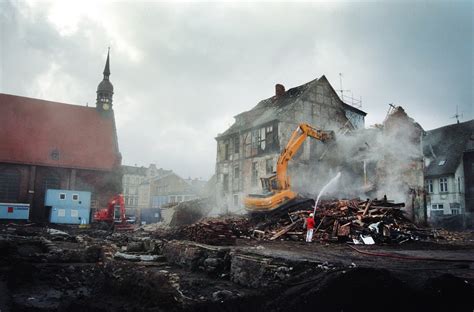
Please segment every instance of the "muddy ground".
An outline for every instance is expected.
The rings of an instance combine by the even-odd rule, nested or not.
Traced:
[[[373,311],[377,310],[386,311],[474,311],[474,236],[468,233],[463,240],[452,241],[408,242],[401,245],[349,245],[345,243],[316,242],[309,244],[301,241],[281,240],[258,240],[252,237],[238,238],[233,246],[211,246],[190,241],[173,239],[159,231],[137,231],[133,233],[113,233],[105,231],[62,226],[55,228],[68,234],[48,230],[50,226],[2,224],[0,228],[0,311],[245,311]]]

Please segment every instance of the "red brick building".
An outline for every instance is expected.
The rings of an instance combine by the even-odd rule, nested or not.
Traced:
[[[65,189],[92,192],[92,208],[101,208],[114,193],[121,192],[121,178],[120,173],[121,157],[118,146],[114,114],[112,105],[113,87],[109,80],[110,72],[108,55],[103,78],[98,87],[96,107],[87,107],[5,94],[0,94],[0,203],[30,203],[30,220],[37,222],[48,221],[48,212],[43,205],[46,189]]]

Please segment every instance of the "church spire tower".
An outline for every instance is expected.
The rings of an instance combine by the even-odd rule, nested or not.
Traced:
[[[105,112],[112,110],[113,93],[113,86],[109,79],[110,73],[110,47],[108,50],[107,58],[103,74],[104,75],[103,79],[99,84],[97,90],[97,94],[96,107],[98,111]]]

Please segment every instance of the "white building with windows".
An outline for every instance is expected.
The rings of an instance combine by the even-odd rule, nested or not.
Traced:
[[[149,192],[144,192],[141,186],[151,179],[161,175],[167,174],[172,171],[157,169],[156,164],[152,164],[148,167],[129,166],[123,165],[122,168],[123,178],[122,176],[123,192],[127,216],[139,216],[140,203],[146,202],[146,207],[150,201]]]
[[[470,213],[473,209],[471,201],[473,187],[474,165],[472,165],[474,140],[474,120],[466,122],[450,125],[436,129],[427,132],[423,142],[425,161],[425,184],[427,195],[427,209],[428,217],[433,221],[437,217],[445,215],[454,215]]]

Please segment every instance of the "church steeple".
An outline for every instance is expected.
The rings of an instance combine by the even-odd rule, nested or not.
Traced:
[[[110,73],[110,67],[109,60],[110,48],[108,48],[108,51],[106,63],[103,74],[104,74],[104,79],[109,79]]]
[[[104,69],[103,76],[104,74],[103,80],[99,84],[97,90],[97,94],[96,107],[98,111],[104,112],[112,110],[113,93],[113,86],[109,79],[110,73],[110,47],[108,51],[106,63]]]

